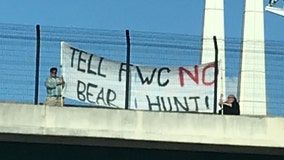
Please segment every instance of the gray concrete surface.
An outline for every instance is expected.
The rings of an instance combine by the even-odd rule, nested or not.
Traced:
[[[215,151],[226,149],[229,153],[232,149],[239,152],[249,151],[251,147],[256,153],[266,151],[272,154],[273,150],[277,154],[284,151],[284,118],[266,117],[231,116],[204,114],[157,112],[116,109],[89,108],[71,107],[52,107],[41,105],[37,105],[10,103],[0,103],[0,141],[21,142],[57,143],[87,145],[101,145],[106,146],[110,145],[120,147],[134,147],[155,148],[166,149],[193,148],[202,150]],[[136,142],[134,143],[125,143],[127,142]]]

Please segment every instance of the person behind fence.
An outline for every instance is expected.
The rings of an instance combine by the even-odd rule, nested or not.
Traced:
[[[61,93],[65,83],[63,77],[57,77],[57,69],[56,67],[52,67],[51,69],[50,67],[50,76],[46,78],[45,84],[47,91],[47,95],[45,105],[52,106],[63,106],[63,98]]]
[[[220,107],[222,107],[223,113],[225,115],[240,115],[240,110],[239,103],[238,103],[236,98],[235,96],[231,94],[231,95],[228,96],[226,101],[224,102],[221,98],[219,102]]]

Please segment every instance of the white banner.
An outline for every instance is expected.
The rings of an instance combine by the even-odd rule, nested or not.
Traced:
[[[213,112],[214,92],[214,62],[211,63],[192,66],[168,67],[161,67],[145,66],[131,65],[130,70],[130,77],[129,108],[133,109],[163,111],[173,111],[186,112],[190,111],[207,112]],[[91,54],[62,42],[61,45],[61,61],[62,71],[66,84],[63,95],[68,98],[89,103],[111,107],[125,108],[126,70],[126,64],[110,60]]]

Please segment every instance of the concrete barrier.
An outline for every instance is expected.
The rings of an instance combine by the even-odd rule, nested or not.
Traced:
[[[74,143],[74,139],[78,139],[75,143],[85,145],[86,141],[78,138],[122,140],[129,141],[177,143],[184,144],[200,144],[230,146],[257,147],[284,149],[284,118],[264,117],[232,116],[201,114],[159,112],[141,111],[118,109],[87,108],[73,107],[52,107],[41,105],[20,104],[12,103],[0,103],[0,141],[23,141],[36,142],[39,137],[71,137],[70,142],[65,141],[64,143]],[[27,141],[14,135],[26,135]],[[50,138],[50,143],[62,143]],[[87,145],[92,145],[90,141]],[[12,137],[6,135],[13,135]]]

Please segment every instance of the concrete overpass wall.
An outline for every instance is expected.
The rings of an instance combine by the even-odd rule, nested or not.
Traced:
[[[66,143],[72,144],[76,138],[102,139],[127,140],[174,143],[191,144],[198,144],[221,145],[251,147],[263,147],[284,149],[284,118],[260,117],[232,116],[201,114],[180,113],[158,112],[141,111],[114,109],[83,108],[75,107],[51,107],[40,105],[38,106],[26,104],[0,103],[0,141],[24,141],[26,140],[13,137],[6,135],[22,135],[50,137],[57,136],[70,138]],[[48,143],[61,143],[61,142],[50,138]],[[36,138],[31,138],[25,141],[36,142]],[[84,145],[82,140],[75,143]]]

